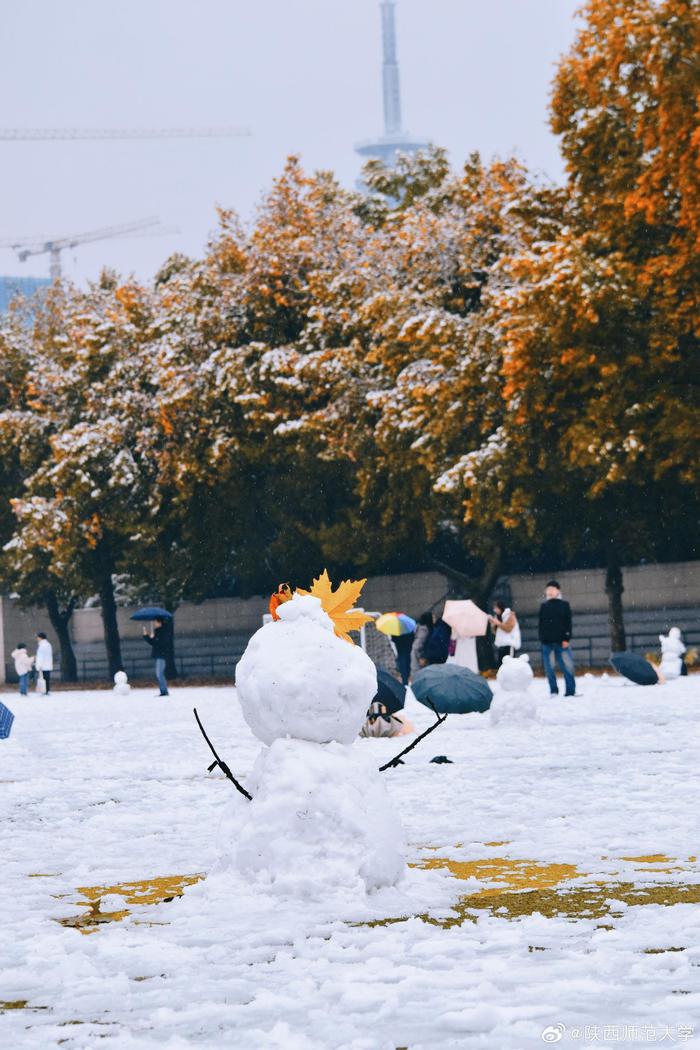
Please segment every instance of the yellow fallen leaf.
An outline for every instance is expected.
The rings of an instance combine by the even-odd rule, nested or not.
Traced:
[[[327,570],[324,569],[323,573],[313,581],[310,591],[298,589],[296,593],[303,595],[310,595],[320,599],[323,609],[333,619],[336,635],[354,645],[353,641],[348,632],[359,629],[373,618],[359,611],[350,611],[358,600],[366,579],[358,581],[343,580],[334,592]]]

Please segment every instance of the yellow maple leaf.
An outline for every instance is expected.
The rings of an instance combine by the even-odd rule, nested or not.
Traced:
[[[358,630],[373,617],[359,611],[350,611],[357,601],[366,580],[354,581],[347,580],[340,583],[334,592],[327,570],[324,569],[323,574],[314,580],[310,592],[298,588],[296,594],[309,595],[320,599],[323,608],[333,621],[336,635],[354,645],[348,631]]]

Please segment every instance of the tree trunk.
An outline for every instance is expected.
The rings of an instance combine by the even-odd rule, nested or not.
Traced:
[[[453,583],[453,588],[450,592],[451,596],[459,598],[470,598],[483,609],[500,575],[502,564],[502,545],[495,541],[489,553],[484,559],[484,565],[479,577],[471,577],[436,559],[431,559],[434,567],[445,574]],[[477,660],[480,670],[495,669],[496,663],[491,636],[487,630],[487,634],[476,638]]]
[[[51,623],[56,633],[59,643],[61,655],[61,682],[74,682],[78,681],[77,663],[70,634],[69,625],[75,606],[75,600],[71,599],[65,609],[61,610],[55,592],[49,591],[46,598],[46,606]]]
[[[471,598],[477,605],[484,606],[487,602],[490,594],[501,572],[502,560],[502,549],[499,544],[495,544],[484,560],[484,566],[479,576],[475,577],[470,576],[437,559],[431,559],[431,563],[436,570],[445,574],[453,585],[449,596],[459,598]]]
[[[117,609],[112,578],[113,568],[111,553],[107,542],[101,538],[95,551],[98,570],[98,582],[102,621],[110,678],[118,671],[123,670],[123,665],[117,617]]]
[[[613,652],[621,652],[626,650],[626,636],[625,631],[622,595],[624,590],[623,581],[623,574],[614,541],[611,539],[607,547],[605,591],[608,599],[608,619],[611,647]]]

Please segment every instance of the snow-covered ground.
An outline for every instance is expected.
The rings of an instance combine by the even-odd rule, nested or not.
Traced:
[[[243,782],[261,748],[242,719],[233,688],[178,688],[168,700],[140,690],[123,699],[106,692],[57,693],[52,698],[1,696],[17,713],[12,737],[0,743],[0,813],[2,817],[0,1044],[4,1050],[116,1046],[119,1050],[332,1050],[417,1050],[482,1047],[507,1050],[553,1042],[576,1047],[647,1042],[700,1047],[700,779],[700,675],[661,686],[636,688],[616,679],[581,679],[582,698],[549,700],[543,680],[534,681],[539,717],[533,727],[491,726],[488,715],[453,716],[398,767],[383,775],[405,828],[411,869],[400,889],[344,899],[309,873],[306,898],[290,900],[273,887],[247,884],[222,861],[249,804],[218,771],[206,774],[211,756],[193,721],[195,704],[216,747]],[[358,740],[355,746],[381,764],[407,743],[403,740]],[[429,712],[413,704],[409,713],[421,729],[432,721]],[[434,755],[447,755],[453,764],[430,764]]]

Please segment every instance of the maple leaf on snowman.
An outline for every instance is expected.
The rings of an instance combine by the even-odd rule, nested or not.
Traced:
[[[320,600],[323,609],[332,620],[336,635],[354,645],[354,643],[348,632],[360,630],[363,625],[372,620],[371,616],[353,608],[367,579],[357,581],[343,580],[334,592],[328,572],[325,568],[323,573],[314,580],[310,590],[297,589],[296,594],[315,597]]]

